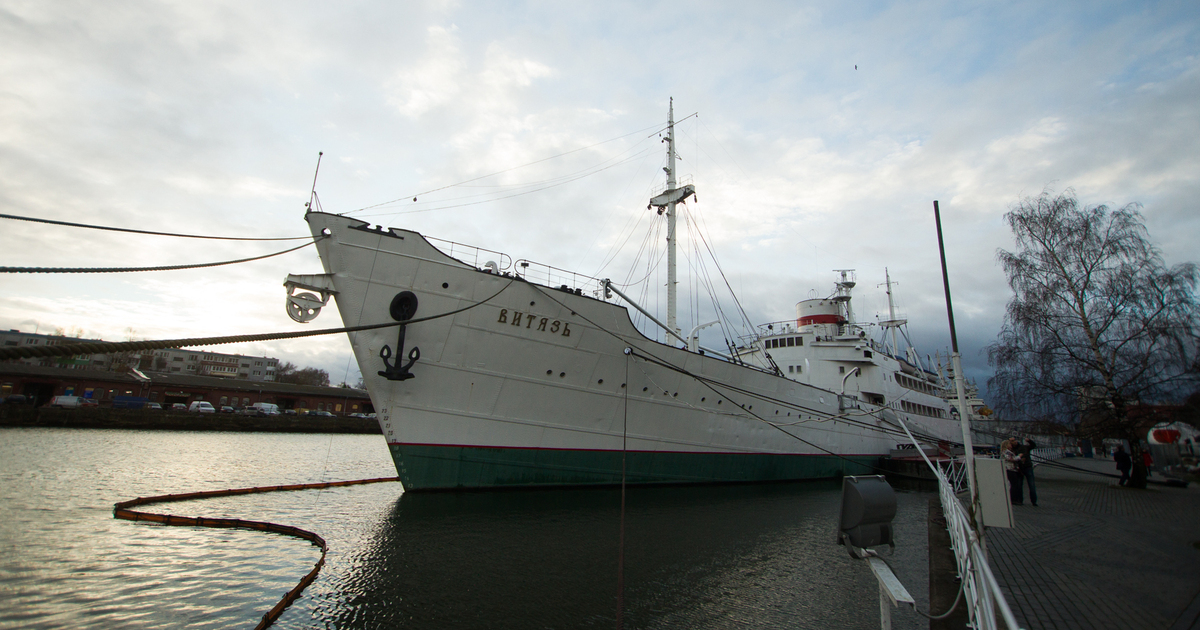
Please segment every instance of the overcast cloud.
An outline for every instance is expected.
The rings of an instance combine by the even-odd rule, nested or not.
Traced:
[[[887,310],[880,288],[887,267],[921,353],[945,352],[949,344],[932,212],[934,198],[941,204],[960,341],[969,376],[986,379],[984,348],[997,333],[1009,293],[994,251],[1012,245],[1002,215],[1023,196],[1073,187],[1086,204],[1139,202],[1168,264],[1195,260],[1200,227],[1200,62],[1196,3],[839,3],[574,3],[0,2],[0,212],[96,224],[214,235],[293,236],[307,234],[302,218],[319,150],[325,153],[316,187],[323,209],[370,220],[622,282],[646,275],[646,258],[629,270],[651,218],[645,202],[662,182],[663,150],[657,136],[673,96],[679,125],[680,173],[693,176],[699,199],[689,205],[752,321],[791,319],[796,301],[831,291],[834,269],[858,269],[857,315],[868,322]],[[156,339],[296,330],[283,308],[285,274],[320,272],[320,262],[311,248],[265,261],[201,271],[112,275],[0,275],[0,326],[28,331],[79,328],[87,337]],[[232,259],[284,249],[278,243],[230,243],[125,235],[4,220],[0,222],[0,265],[105,267],[179,264]],[[344,336],[215,348],[266,355],[327,369],[335,382],[358,378]],[[312,325],[335,326],[338,316],[331,307]],[[428,191],[502,171],[501,175],[436,192]],[[681,302],[695,301],[689,280],[681,280]],[[683,326],[708,320],[684,308]]]

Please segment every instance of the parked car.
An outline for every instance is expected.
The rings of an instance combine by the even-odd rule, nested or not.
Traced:
[[[52,398],[49,404],[50,407],[69,408],[77,408],[85,406],[84,400],[88,400],[80,396],[68,395],[56,396]]]
[[[188,406],[183,403],[174,403],[170,406],[172,411],[188,411]]]
[[[287,409],[282,412],[286,415],[298,415],[298,413],[296,409]]]
[[[246,409],[249,412],[259,416],[269,416],[280,415],[280,413],[278,405],[273,403],[260,403],[254,403]]]
[[[162,410],[163,408],[161,404],[156,402],[147,402],[144,408],[152,410]]]
[[[199,413],[215,413],[216,411],[212,404],[206,401],[193,401],[188,408],[188,412]]]
[[[234,408],[233,407],[228,405],[225,405],[221,407],[220,412],[223,413],[229,413],[231,414],[235,412]]]
[[[86,407],[98,407],[100,402],[94,399],[87,398],[83,398],[81,406]]]
[[[328,411],[320,410],[310,410],[307,415],[313,416],[328,417],[335,417],[334,414]]]
[[[25,395],[19,394],[13,394],[9,395],[1,401],[5,404],[20,405],[27,404],[28,401]]]

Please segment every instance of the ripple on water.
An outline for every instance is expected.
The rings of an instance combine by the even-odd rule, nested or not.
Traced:
[[[112,503],[140,496],[230,488],[394,476],[387,449],[379,436],[110,431],[55,429],[0,429],[0,595],[0,627],[226,628],[252,625],[319,560],[320,550],[302,539],[251,531],[163,526],[112,519]],[[610,628],[615,620],[620,494],[615,490],[557,491],[404,495],[396,483],[310,491],[270,493],[146,507],[148,511],[272,521],[315,531],[329,542],[328,560],[318,579],[278,621],[281,628],[531,628]],[[763,486],[630,489],[627,496],[624,563],[626,626],[645,628],[767,628],[878,628],[877,589],[867,567],[854,563],[830,540],[839,494],[837,484],[810,483]],[[901,545],[894,561],[903,581],[924,605],[925,494],[901,494],[897,530]],[[917,616],[897,610],[894,628],[925,627]]]

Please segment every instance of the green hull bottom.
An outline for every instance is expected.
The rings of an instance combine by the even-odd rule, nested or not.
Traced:
[[[406,491],[561,486],[618,485],[622,479],[622,458],[624,454],[626,482],[632,484],[683,484],[763,482],[831,478],[846,475],[871,474],[879,455],[797,455],[730,453],[636,452],[509,448],[392,444],[389,448]]]

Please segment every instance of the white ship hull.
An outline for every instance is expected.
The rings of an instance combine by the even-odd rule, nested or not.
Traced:
[[[638,333],[624,306],[492,272],[447,255],[415,232],[374,228],[358,220],[313,211],[306,216],[314,236],[327,235],[316,243],[346,327],[389,322],[393,299],[406,290],[416,297],[415,321],[404,326],[403,348],[397,348],[400,325],[349,334],[351,343],[401,479],[407,490],[598,484],[635,483],[695,483],[793,480],[868,473],[878,458],[903,442],[884,421],[863,412],[840,416],[838,394],[762,370],[655,342]],[[384,355],[391,364],[406,364],[419,351],[404,380],[387,379]]]

